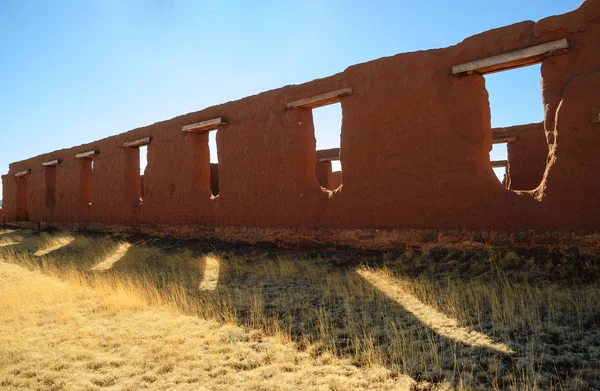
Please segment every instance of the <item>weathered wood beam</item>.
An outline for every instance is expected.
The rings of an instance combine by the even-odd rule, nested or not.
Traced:
[[[90,158],[99,153],[99,151],[93,150],[91,151],[85,152],[77,154],[76,155],[75,157],[78,159],[85,158]]]
[[[329,161],[340,160],[340,148],[334,148],[330,149],[320,150],[316,151],[317,159],[319,161]]]
[[[60,159],[54,159],[56,160],[47,161],[42,163],[42,166],[47,167],[59,165],[57,164],[61,163],[61,161]]]
[[[492,137],[495,138],[513,136],[517,136],[521,132],[533,130],[539,131],[543,132],[544,128],[544,122],[540,122],[538,123],[534,123],[518,125],[507,127],[492,128]]]
[[[16,177],[20,177],[25,176],[31,173],[31,169],[27,169],[18,172],[13,175]]]
[[[317,150],[317,161],[331,161],[340,159],[340,148],[331,148],[333,149]],[[492,167],[508,167],[508,160],[499,160],[497,161],[492,161]]]
[[[518,50],[457,65],[452,67],[452,74],[457,75],[473,74],[474,73],[485,74],[533,64],[540,62],[546,57],[559,54],[566,53],[569,47],[567,39],[561,39],[559,40],[550,42]]]
[[[182,132],[199,132],[216,129],[219,126],[226,124],[226,120],[221,117],[216,118],[188,125],[182,127]]]
[[[352,89],[349,87],[345,88],[336,90],[322,94],[302,99],[287,103],[286,109],[301,108],[315,108],[323,106],[341,101],[341,97],[352,95]]]
[[[503,136],[501,137],[493,137],[492,142],[493,144],[506,143],[513,142],[517,141],[518,137],[516,136]]]
[[[147,137],[139,139],[128,142],[124,142],[121,146],[125,148],[130,147],[137,147],[144,146],[149,144],[151,140],[151,137]]]

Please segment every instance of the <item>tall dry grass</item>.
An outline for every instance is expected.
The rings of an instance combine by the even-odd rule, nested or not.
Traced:
[[[105,259],[82,256],[80,265],[67,254],[103,253],[111,258],[121,245],[118,239],[76,237],[71,249],[57,249],[46,257],[36,257],[34,253],[55,244],[54,236],[21,234],[29,240],[21,240],[21,246],[0,253],[0,388],[10,390],[34,389],[38,390],[163,389],[191,390],[286,389],[408,389],[415,383],[410,378],[396,375],[383,367],[357,368],[348,360],[325,353],[313,354],[315,348],[308,344],[301,352],[281,331],[270,332],[204,318],[193,314],[200,308],[185,292],[178,267],[190,267],[190,273],[202,268],[198,257],[186,256],[187,252],[166,256],[168,265],[160,272],[149,266],[131,268],[136,271],[148,268],[149,272],[138,277],[123,271],[88,272],[89,267]],[[145,261],[161,252],[140,245],[139,250],[117,262]],[[112,250],[96,250],[95,245],[105,246],[110,243]]]
[[[338,253],[311,252],[293,255],[283,250],[235,247],[227,244],[171,241],[142,238],[131,244],[121,236],[84,236],[61,232],[37,234],[28,230],[0,234],[0,243],[13,243],[0,248],[0,259],[19,265],[91,292],[101,292],[103,312],[121,308],[128,314],[151,308],[224,327],[237,327],[243,337],[230,337],[235,342],[251,342],[250,333],[260,333],[261,339],[274,338],[289,350],[270,364],[283,362],[269,373],[272,378],[327,377],[329,368],[352,364],[344,383],[322,386],[336,388],[366,387],[365,378],[375,387],[408,386],[421,389],[447,388],[466,389],[559,390],[600,388],[596,373],[600,373],[600,293],[595,266],[590,264],[596,255],[546,254],[547,260],[506,251],[408,252],[400,254]],[[294,386],[254,379],[235,388],[302,388],[298,382]],[[291,377],[285,366],[292,358],[297,368],[312,365],[322,372],[294,370]],[[267,365],[250,363],[233,368],[235,373],[246,373]],[[556,278],[557,273],[565,273],[560,262],[575,274]],[[140,322],[137,327],[153,329],[154,324]],[[214,341],[215,349],[225,348],[224,341]],[[48,248],[54,249],[41,257],[34,254]],[[228,366],[215,354],[216,366]],[[182,338],[191,338],[187,332],[177,331]],[[296,365],[296,354],[304,358]],[[57,249],[57,243],[68,243]]]

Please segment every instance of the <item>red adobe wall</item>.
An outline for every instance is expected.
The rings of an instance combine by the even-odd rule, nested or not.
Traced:
[[[330,190],[334,190],[337,189],[341,184],[342,186],[342,171],[335,171],[333,172],[332,173],[332,189]]]
[[[507,175],[509,183],[509,189],[516,190],[532,190],[537,188],[540,184],[544,175],[547,160],[549,152],[544,129],[544,123],[533,123],[531,124],[521,125],[504,128],[494,128],[493,133],[498,136],[508,137],[515,136],[517,141],[507,142],[507,147],[509,166],[507,170]]]
[[[588,0],[575,11],[536,22],[528,21],[478,34],[452,47],[402,54],[354,65],[335,75],[298,85],[287,86],[184,115],[81,146],[65,149],[11,164],[3,183],[6,220],[17,221],[17,172],[28,169],[26,203],[29,220],[62,223],[91,221],[101,223],[199,224],[207,226],[330,228],[427,228],[448,229],[511,228],[600,229],[600,175],[600,160],[596,158],[600,145],[600,124],[590,124],[590,109],[600,101],[600,52],[596,49],[600,30],[600,0]],[[453,76],[450,69],[454,65],[567,37],[569,53],[543,59],[542,67],[546,138],[549,144],[548,162],[538,187],[530,191],[512,191],[502,186],[492,171],[488,155],[492,144],[488,96],[483,75]],[[343,117],[340,155],[344,169],[343,185],[333,193],[323,191],[319,185],[311,109],[285,109],[288,102],[351,86],[352,94],[341,99]],[[211,197],[208,133],[182,133],[182,126],[218,117],[227,117],[227,123],[217,133],[218,152],[219,197]],[[149,136],[153,139],[148,147],[148,165],[144,174],[144,199],[141,205],[138,149],[121,147],[121,143]],[[42,162],[62,158],[55,170],[55,190],[52,202]],[[92,172],[74,154],[97,149]],[[91,207],[82,190],[91,183]]]
[[[332,165],[331,161],[322,161],[324,162],[317,161],[316,166],[316,175],[318,183],[324,188],[330,190],[334,190],[333,184]]]

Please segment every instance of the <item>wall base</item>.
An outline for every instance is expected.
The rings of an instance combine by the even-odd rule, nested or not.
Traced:
[[[53,228],[74,231],[139,233],[153,236],[183,239],[199,239],[208,240],[213,239],[230,242],[269,243],[283,247],[348,247],[375,250],[438,246],[455,247],[529,247],[541,246],[552,248],[562,248],[575,247],[583,249],[600,251],[600,231],[592,230],[563,230],[515,229],[506,230],[490,229],[471,230],[451,229],[363,229],[285,228],[229,227],[215,227],[196,225],[167,225],[76,223],[12,222],[11,225],[26,228]]]

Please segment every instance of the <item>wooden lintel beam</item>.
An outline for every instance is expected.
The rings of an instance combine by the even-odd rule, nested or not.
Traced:
[[[494,138],[514,136],[518,136],[520,132],[535,131],[544,132],[544,125],[543,121],[538,123],[534,123],[518,125],[507,127],[492,128],[492,137]]]
[[[16,177],[22,177],[27,175],[31,173],[31,169],[27,169],[18,172],[13,175]]]
[[[125,148],[130,147],[137,147],[144,146],[149,144],[151,140],[151,137],[147,137],[139,139],[128,142],[124,142],[121,146]]]
[[[188,125],[182,127],[182,132],[199,132],[216,129],[219,126],[224,125],[227,123],[225,119],[221,117],[216,118]]]
[[[317,159],[317,160],[322,162],[325,161],[329,161],[340,160],[340,148],[334,148],[330,149],[320,150],[316,151]]]
[[[510,69],[533,64],[540,62],[546,57],[567,52],[569,47],[567,38],[558,40],[506,53],[452,66],[452,75],[461,75],[477,73],[484,74]]]
[[[338,102],[340,101],[342,97],[352,95],[352,89],[349,87],[345,88],[336,90],[322,94],[302,99],[287,103],[286,109],[301,108],[315,108]]]
[[[54,159],[56,160],[47,161],[42,163],[43,168],[44,167],[48,167],[55,166],[61,163],[62,160],[60,159]]]
[[[506,143],[513,142],[517,141],[518,137],[516,136],[505,136],[503,137],[493,137],[492,142],[493,144]]]
[[[99,151],[93,150],[91,151],[89,151],[77,154],[76,155],[75,157],[78,159],[85,158],[90,158],[99,153]]]
[[[339,154],[338,156],[332,157],[324,157],[318,158],[319,163],[320,162],[333,161],[339,161],[340,159]]]
[[[492,168],[497,168],[508,167],[508,160],[499,160],[497,161],[491,161],[491,164]]]

